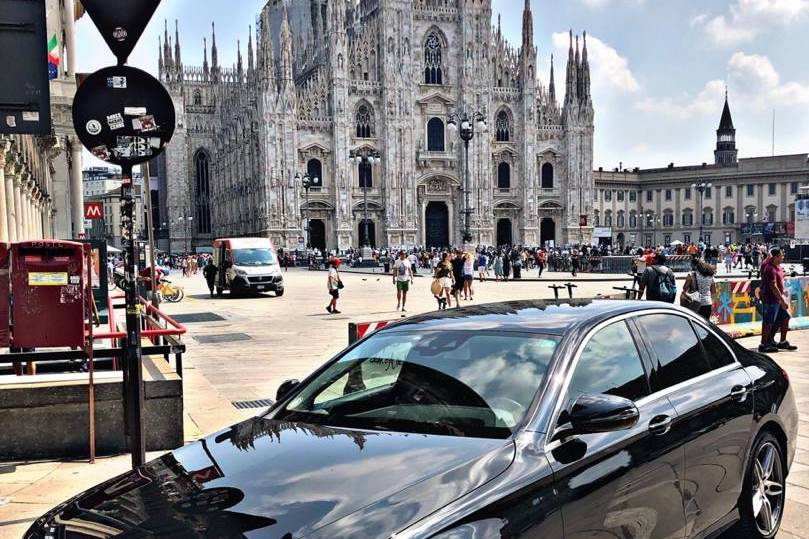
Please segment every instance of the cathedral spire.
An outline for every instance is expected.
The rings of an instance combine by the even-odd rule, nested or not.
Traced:
[[[248,76],[252,77],[254,70],[254,57],[252,35],[252,28],[253,27],[249,26],[248,43]]]
[[[163,77],[164,68],[163,51],[162,40],[160,36],[158,36],[158,42],[159,58],[158,63],[159,77],[162,81]]]
[[[283,87],[291,86],[293,82],[293,64],[292,41],[292,36],[290,30],[288,14],[286,7],[284,7],[284,14],[281,26],[280,38],[281,44],[281,79]],[[328,5],[333,5],[333,2]]]
[[[324,21],[323,22],[322,12],[320,4],[316,4],[316,16],[314,22],[313,20],[315,34],[314,38],[316,43],[316,56],[319,56],[321,53],[325,42],[324,38],[325,34]]]
[[[173,64],[171,46],[166,19],[164,19],[164,28],[163,47],[164,65],[166,72],[170,75],[172,68]]]
[[[565,104],[577,100],[577,64],[576,55],[574,55],[572,28],[569,33],[570,42],[567,66],[566,69],[566,87]]]
[[[272,92],[276,92],[276,70],[273,45],[270,35],[270,24],[267,9],[262,13],[261,36],[261,45],[262,71],[262,79],[265,83],[268,90]]]
[[[590,98],[590,71],[587,48],[587,42],[586,40],[587,36],[586,31],[583,34],[583,46],[581,63],[582,85],[583,98]]]
[[[203,70],[204,80],[208,81],[210,72],[208,61],[207,42],[207,38],[203,37],[204,49],[204,53]]]
[[[553,54],[551,54],[550,77],[548,89],[549,89],[549,100],[551,105],[555,108],[556,106],[555,80],[554,71],[554,59]]]
[[[215,29],[215,24],[216,23],[212,22],[212,42],[211,55],[212,67],[212,78],[215,82],[219,80],[219,72],[218,53],[216,44]]]
[[[242,81],[243,68],[242,57],[240,47],[240,40],[237,40],[237,58],[236,71],[239,83]]]
[[[182,68],[181,54],[181,50],[179,34],[178,25],[178,21],[179,20],[175,19],[175,63],[178,70]]]
[[[523,54],[531,54],[533,51],[534,44],[533,16],[532,14],[530,0],[525,0],[523,15],[522,36],[522,46]]]

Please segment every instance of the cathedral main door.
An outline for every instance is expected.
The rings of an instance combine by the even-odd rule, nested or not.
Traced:
[[[546,241],[556,241],[555,234],[555,223],[553,219],[549,218],[542,218],[540,226],[540,245],[546,248]]]
[[[497,223],[497,246],[510,246],[513,244],[512,223],[510,219],[499,219]]]
[[[425,216],[425,223],[426,241],[427,247],[446,247],[450,245],[449,236],[449,214],[447,205],[443,202],[429,202],[426,209]]]
[[[319,219],[313,219],[309,221],[310,244],[311,248],[323,251],[326,249],[326,234],[324,221]]]

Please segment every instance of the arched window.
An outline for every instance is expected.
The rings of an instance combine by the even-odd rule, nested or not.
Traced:
[[[693,224],[693,215],[691,211],[689,210],[685,210],[682,214],[682,219],[681,217],[682,225],[685,226],[692,226]]]
[[[424,47],[425,61],[425,84],[443,84],[442,61],[442,48],[441,41],[436,32],[431,32],[426,39]]]
[[[541,172],[541,185],[543,189],[553,189],[554,185],[554,172],[553,165],[549,163],[545,163],[542,167]]]
[[[368,105],[363,104],[357,109],[356,120],[356,134],[357,138],[370,138],[373,136],[372,121],[372,115]]]
[[[360,188],[364,188],[371,189],[373,186],[373,172],[371,164],[363,161],[358,165],[359,185]]]
[[[702,220],[702,224],[705,225],[709,225],[707,226],[713,225],[714,220],[713,213],[712,209],[708,208],[703,211]]]
[[[731,225],[735,224],[735,213],[733,208],[727,207],[723,212],[722,221],[723,225]]]
[[[663,216],[663,226],[668,227],[673,227],[674,225],[674,217],[672,213],[670,212],[666,212]]]
[[[633,212],[631,214],[630,212],[629,223],[629,227],[632,228],[637,228],[637,214]]]
[[[510,122],[508,114],[505,110],[501,110],[498,114],[496,120],[496,141],[501,142],[508,142],[510,139]]]
[[[311,187],[322,187],[323,183],[322,164],[320,160],[312,158],[307,163],[307,172],[312,182]]]
[[[200,91],[196,90],[193,95],[193,105],[198,106],[202,105],[202,96]]]
[[[498,167],[498,175],[497,184],[499,189],[510,189],[511,168],[509,164],[505,162],[501,162]]]
[[[211,230],[210,189],[210,165],[208,153],[201,149],[194,154],[196,218],[195,220],[197,232],[201,234],[209,234]]]
[[[624,211],[618,211],[616,222],[618,228],[624,228],[625,224],[625,216]]]
[[[445,141],[444,124],[442,120],[434,117],[435,118],[430,119],[427,125],[427,147],[428,151],[445,151]]]
[[[598,210],[595,210],[594,213],[594,219],[593,224],[594,222],[594,227],[599,227],[600,225],[600,214]]]
[[[771,205],[766,208],[766,214],[767,222],[771,223],[776,221],[777,217],[777,208],[775,205]]]
[[[605,211],[604,220],[604,227],[612,227],[612,212],[611,210],[607,210]]]

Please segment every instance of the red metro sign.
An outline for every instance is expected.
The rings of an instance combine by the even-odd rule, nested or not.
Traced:
[[[84,218],[87,220],[99,220],[103,219],[103,202],[84,202]]]

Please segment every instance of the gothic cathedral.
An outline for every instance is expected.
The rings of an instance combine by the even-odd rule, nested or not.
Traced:
[[[179,124],[160,168],[167,181],[165,204],[174,251],[181,251],[189,233],[192,246],[210,246],[212,237],[267,236],[279,247],[298,249],[307,240],[312,247],[344,250],[367,242],[373,246],[459,246],[467,229],[474,243],[486,245],[521,244],[527,246],[591,242],[593,206],[593,111],[586,37],[570,36],[563,101],[557,102],[552,57],[549,76],[539,76],[530,0],[524,0],[521,47],[515,49],[503,38],[499,19],[493,28],[491,0],[269,0],[257,20],[255,54],[252,29],[248,36],[246,68],[239,48],[234,66],[221,66],[213,31],[209,65],[206,39],[202,67],[183,66],[176,27],[173,46],[167,28],[160,49],[160,77],[174,98]],[[467,144],[449,122],[463,113],[483,119]]]

